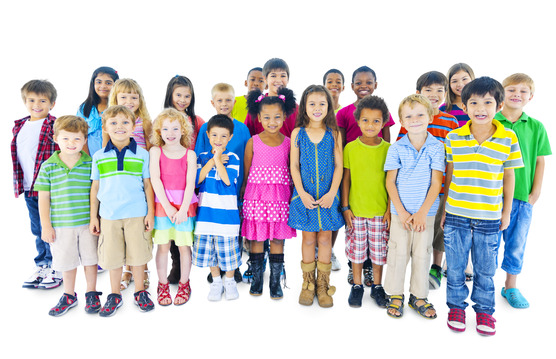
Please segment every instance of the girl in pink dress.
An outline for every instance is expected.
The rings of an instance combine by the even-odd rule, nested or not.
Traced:
[[[280,278],[284,262],[284,239],[295,237],[296,231],[287,225],[292,183],[289,171],[289,165],[290,139],[283,135],[280,131],[285,119],[296,107],[295,99],[292,91],[284,88],[279,91],[278,96],[264,96],[258,89],[249,93],[247,102],[249,112],[258,119],[264,129],[261,133],[251,138],[247,143],[245,151],[245,176],[243,192],[243,222],[241,235],[250,240],[250,259],[253,278],[250,289],[250,294],[257,296],[262,294],[263,288],[264,256],[264,242],[270,239],[270,253],[269,257],[270,271],[270,294],[272,299],[279,299],[283,297]]]

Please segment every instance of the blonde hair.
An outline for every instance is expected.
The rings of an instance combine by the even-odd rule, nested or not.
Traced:
[[[193,129],[192,125],[186,118],[184,114],[174,108],[167,108],[162,111],[155,119],[153,123],[153,131],[151,139],[153,144],[157,146],[163,146],[165,143],[161,135],[161,130],[163,121],[167,119],[172,122],[177,120],[180,124],[183,133],[180,139],[180,144],[186,148],[189,148],[192,142],[193,133]]]
[[[233,96],[235,96],[235,92],[233,87],[230,85],[226,83],[218,83],[212,87],[211,92],[211,97],[214,98],[215,94],[218,92],[229,93]]]
[[[149,139],[151,135],[152,131],[152,121],[147,109],[146,104],[141,87],[139,85],[135,80],[127,78],[123,78],[116,81],[110,93],[108,103],[109,106],[117,105],[117,95],[120,93],[134,93],[139,95],[139,107],[134,115],[137,118],[141,118],[143,122],[143,130],[145,134],[145,139]]]
[[[413,94],[408,96],[402,100],[399,106],[398,113],[401,122],[402,118],[402,109],[406,104],[412,109],[416,103],[423,105],[426,109],[428,114],[431,119],[434,117],[434,110],[431,103],[429,99],[423,95],[419,94]]]
[[[120,105],[113,105],[104,110],[101,116],[102,120],[102,126],[104,127],[106,123],[107,119],[116,117],[117,115],[122,114],[128,118],[132,123],[134,125],[135,125],[135,121],[136,119],[134,114],[126,106]]]
[[[77,133],[82,133],[86,138],[88,134],[88,129],[89,127],[86,121],[82,118],[77,116],[71,115],[66,115],[60,117],[56,119],[53,126],[54,136],[58,136],[59,132],[63,130],[68,132]]]
[[[520,84],[524,84],[530,88],[531,94],[534,94],[535,88],[534,82],[532,78],[529,76],[523,73],[516,73],[509,76],[503,80],[502,86],[505,88],[508,86]]]

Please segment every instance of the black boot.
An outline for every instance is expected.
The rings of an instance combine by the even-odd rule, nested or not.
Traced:
[[[252,295],[257,296],[261,295],[263,291],[264,277],[263,265],[264,263],[264,253],[250,253],[251,270],[253,276],[249,293]]]
[[[172,284],[178,284],[179,281],[181,276],[180,257],[179,248],[175,245],[174,241],[171,241],[170,253],[171,253],[172,266],[169,274],[167,278],[169,283]]]
[[[272,299],[280,299],[283,297],[283,293],[280,281],[284,263],[284,254],[270,254],[269,258],[270,274],[269,284],[270,290],[270,295]]]

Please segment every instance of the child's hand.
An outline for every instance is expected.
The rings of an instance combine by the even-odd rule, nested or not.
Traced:
[[[187,206],[183,206],[179,209],[181,210],[176,211],[176,212],[171,219],[173,223],[177,224],[178,225],[186,221],[188,217],[187,214],[188,210],[189,209],[185,207]]]
[[[351,209],[347,209],[342,213],[345,221],[346,228],[350,229],[353,227],[352,222],[353,219],[355,219],[355,217]]]
[[[388,210],[384,213],[382,223],[385,224],[386,224],[388,232],[390,230],[391,218],[391,214],[390,210]]]
[[[166,214],[166,216],[170,219],[172,223],[176,223],[174,221],[174,217],[178,210],[173,206],[171,204],[168,208],[164,208],[164,210]]]
[[[316,202],[320,207],[325,208],[331,208],[332,205],[334,201],[335,193],[329,192],[328,192],[318,200]]]
[[[318,204],[311,195],[310,195],[306,192],[302,192],[304,193],[299,193],[299,196],[302,201],[302,202],[307,209],[313,209],[317,207],[319,205]]]
[[[404,212],[398,212],[398,216],[402,225],[405,230],[411,231],[412,229],[412,221],[408,221],[411,216],[411,214],[405,210],[402,211]]]
[[[56,237],[54,228],[50,225],[48,226],[43,226],[41,230],[41,238],[44,242],[49,243],[54,243]]]
[[[502,213],[500,227],[499,226],[500,231],[502,231],[508,228],[510,221],[510,214],[508,213],[504,213],[504,210]]]
[[[425,231],[426,227],[426,213],[421,213],[421,211],[419,211],[407,218],[406,223],[412,224],[411,225],[413,226],[413,230],[417,232],[421,232]]]
[[[225,165],[229,160],[229,156],[226,154],[221,154],[220,157],[220,162]]]
[[[446,219],[446,213],[445,210],[442,214],[442,216],[440,222],[440,227],[444,232],[444,228]]]
[[[528,203],[532,205],[534,205],[536,203],[540,196],[540,193],[536,192],[531,192],[529,196],[528,197]]]
[[[145,232],[149,232],[153,230],[154,226],[154,214],[150,213],[147,213],[147,217],[146,215],[144,220],[145,228]]]
[[[98,236],[100,235],[100,225],[98,217],[91,217],[89,227],[91,235],[92,234]]]

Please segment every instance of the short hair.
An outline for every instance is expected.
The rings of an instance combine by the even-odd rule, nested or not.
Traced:
[[[502,85],[505,89],[508,86],[520,84],[524,84],[529,87],[532,94],[534,93],[535,89],[535,87],[533,79],[529,76],[523,73],[516,73],[509,76],[503,80]]]
[[[263,70],[261,67],[255,67],[253,68],[248,71],[247,78],[250,76],[251,72],[256,71],[260,71],[262,74]]]
[[[31,80],[24,84],[21,90],[21,95],[24,102],[26,101],[26,98],[29,93],[35,93],[41,95],[43,95],[47,97],[51,103],[55,103],[57,96],[57,92],[55,88],[52,83],[47,80]]]
[[[500,83],[496,80],[492,78],[487,76],[483,76],[476,79],[470,82],[463,88],[461,97],[464,105],[467,106],[467,103],[471,96],[476,95],[480,96],[484,96],[488,94],[495,98],[497,108],[503,102],[505,97],[505,93],[504,89]]]
[[[172,122],[177,120],[180,124],[183,131],[184,132],[180,140],[180,144],[184,147],[189,148],[192,142],[193,130],[192,124],[188,121],[183,113],[179,111],[174,108],[167,108],[162,111],[155,119],[153,123],[153,132],[151,140],[154,145],[159,146],[163,146],[164,142],[161,136],[161,130],[163,121],[167,119]]]
[[[101,116],[102,120],[102,125],[105,126],[107,119],[110,118],[116,117],[117,115],[122,114],[126,116],[129,120],[131,120],[133,125],[135,126],[135,120],[136,120],[135,116],[131,110],[125,106],[121,105],[114,105],[109,107],[104,111],[103,112]]]
[[[355,120],[359,121],[361,113],[364,109],[380,110],[382,114],[382,120],[383,124],[387,123],[389,119],[390,114],[387,106],[384,100],[377,96],[371,95],[367,95],[359,101],[356,107],[354,114]]]
[[[61,130],[74,133],[82,133],[86,138],[87,136],[89,127],[87,123],[83,118],[73,115],[64,115],[57,118],[55,122],[53,127],[54,135],[57,136]]]
[[[263,76],[266,78],[271,71],[279,69],[284,70],[287,74],[289,79],[290,75],[289,68],[286,62],[283,60],[279,58],[272,58],[265,63],[263,67]]]
[[[431,71],[425,73],[418,78],[416,85],[416,90],[421,91],[424,87],[428,87],[435,84],[442,85],[446,91],[448,88],[448,81],[445,75],[438,71]]]
[[[231,93],[232,96],[235,96],[235,92],[233,86],[229,84],[225,83],[218,83],[214,85],[211,90],[211,97],[215,97],[213,96],[218,92]]]
[[[434,117],[434,110],[430,101],[426,96],[419,94],[413,94],[404,98],[399,105],[398,114],[401,121],[403,119],[402,114],[402,109],[405,105],[409,105],[412,109],[415,104],[419,104],[423,105],[426,109],[428,114],[431,119]]]
[[[234,126],[233,122],[227,115],[217,114],[210,118],[208,122],[207,123],[207,132],[211,132],[209,131],[214,127],[224,128],[229,130],[231,136],[233,133]]]
[[[323,85],[326,85],[326,80],[328,75],[332,73],[335,73],[340,75],[342,80],[343,85],[345,82],[344,76],[342,72],[339,70],[334,68],[329,70],[324,74],[323,79]]]
[[[370,72],[373,76],[376,82],[377,80],[376,74],[374,70],[367,66],[361,66],[354,71],[352,75],[352,83],[354,82],[355,76],[359,73]]]

